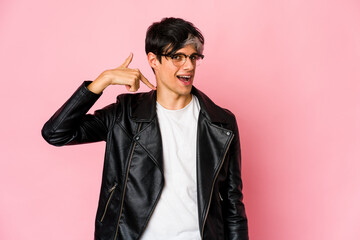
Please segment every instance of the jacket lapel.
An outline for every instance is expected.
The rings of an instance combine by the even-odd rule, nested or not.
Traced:
[[[138,137],[138,141],[145,149],[147,153],[154,162],[159,168],[162,173],[163,174],[164,174],[163,169],[163,155],[162,140],[159,126],[158,121],[156,117],[154,117],[152,121],[148,124],[144,126],[137,136]]]
[[[143,126],[140,131],[136,136],[138,141],[145,149],[147,153],[154,162],[160,169],[163,174],[163,152],[161,135],[157,117],[156,116],[156,91],[152,90],[152,91],[144,93],[140,93],[138,98],[133,102],[131,104],[130,116],[134,122],[142,122]]]
[[[199,215],[199,220],[201,224],[205,220],[208,208],[210,203],[215,181],[222,165],[229,145],[230,145],[233,135],[231,131],[217,126],[208,121],[203,114],[200,114],[199,119],[198,128],[197,151],[197,184]]]

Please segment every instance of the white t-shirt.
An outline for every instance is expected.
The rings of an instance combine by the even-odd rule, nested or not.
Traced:
[[[198,100],[193,94],[191,102],[182,109],[178,110],[170,110],[166,109],[157,102],[157,115],[161,133],[163,149],[164,169],[165,184],[160,199],[142,236],[141,240],[198,240],[201,238],[199,228],[197,202],[196,171],[196,152],[197,126],[200,107]]]

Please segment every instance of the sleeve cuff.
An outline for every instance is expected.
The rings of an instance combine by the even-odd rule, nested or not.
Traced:
[[[93,81],[87,80],[83,82],[81,86],[85,92],[86,92],[90,95],[98,96],[99,97],[101,96],[103,92],[102,92],[99,94],[94,93],[87,88],[87,86],[91,84]]]

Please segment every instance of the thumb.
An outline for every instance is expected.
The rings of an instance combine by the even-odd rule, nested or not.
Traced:
[[[126,60],[125,60],[123,64],[122,64],[117,68],[127,68],[128,66],[131,62],[133,58],[133,53],[130,53],[130,54]]]

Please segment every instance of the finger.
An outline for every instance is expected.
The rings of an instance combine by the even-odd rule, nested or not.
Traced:
[[[137,90],[138,89],[134,86],[129,85],[125,85],[125,86],[127,90],[127,91],[132,92],[136,92]]]
[[[139,88],[136,84],[134,85],[126,85],[127,90],[130,92],[136,92]]]
[[[156,87],[152,84],[140,73],[142,75],[140,77],[142,78],[140,80],[151,89],[156,90]]]
[[[127,68],[128,66],[131,62],[133,58],[133,53],[130,53],[130,54],[123,64],[122,64],[117,68]]]

